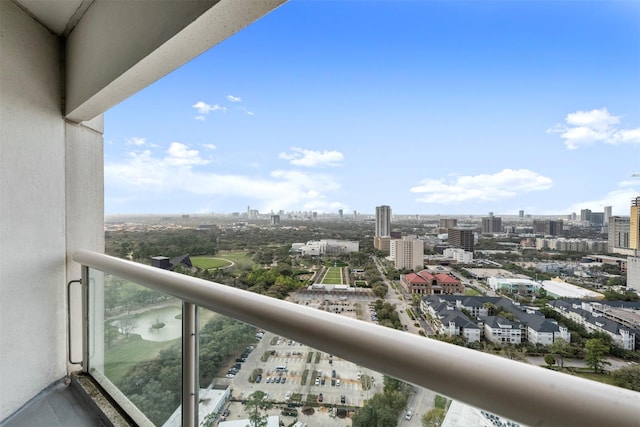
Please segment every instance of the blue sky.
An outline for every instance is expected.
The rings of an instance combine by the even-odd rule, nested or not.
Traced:
[[[396,214],[516,214],[520,208],[533,215],[578,213],[582,207],[602,212],[604,205],[612,205],[614,214],[628,215],[630,199],[640,194],[640,153],[640,2],[554,1],[317,1],[293,0],[112,109],[105,116],[105,213],[243,213],[249,206],[266,214],[271,210],[374,213],[376,205],[389,204]]]

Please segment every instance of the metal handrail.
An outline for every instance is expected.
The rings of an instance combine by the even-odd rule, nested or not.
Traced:
[[[295,340],[325,352],[336,355],[374,370],[431,390],[448,397],[531,426],[637,426],[640,419],[640,393],[561,373],[354,319],[195,278],[89,251],[81,250],[74,253],[73,259],[82,264],[129,280],[205,308]]]

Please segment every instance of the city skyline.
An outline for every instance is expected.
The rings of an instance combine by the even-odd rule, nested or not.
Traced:
[[[511,214],[566,215],[586,208],[598,212],[611,205],[613,215],[628,215],[631,200],[640,193],[640,151],[640,4],[631,2],[335,2],[291,1],[105,114],[105,214],[150,213],[242,213],[248,204],[260,211],[374,212],[375,205],[391,205],[395,214],[454,215]]]

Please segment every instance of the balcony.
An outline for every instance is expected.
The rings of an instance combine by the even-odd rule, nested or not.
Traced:
[[[538,426],[589,425],[636,426],[640,409],[640,393],[633,392],[429,339],[309,307],[264,296],[89,251],[76,251],[73,259],[84,266],[82,279],[84,331],[83,370],[98,383],[137,425],[171,425],[196,426],[214,409],[202,407],[202,393],[210,392],[210,379],[198,375],[203,360],[198,357],[198,346],[206,342],[207,336],[199,336],[197,312],[204,311],[206,317],[221,315],[243,324],[253,338],[256,328],[267,331],[265,337],[297,343],[309,346],[328,360],[327,356],[355,364],[368,373],[388,375],[482,410],[481,414],[496,414],[524,425]],[[120,335],[133,331],[135,326],[126,322],[125,312],[145,312],[151,307],[174,307],[183,305],[182,314],[176,308],[157,317],[156,322],[181,316],[182,328],[160,332],[182,337],[182,351],[173,353],[164,362],[182,367],[181,392],[177,399],[169,394],[158,394],[168,399],[159,406],[172,408],[158,419],[158,414],[145,413],[133,402],[144,402],[149,396],[126,394],[112,382],[113,373],[125,365],[129,370],[136,360],[119,359],[114,367],[114,354],[109,354],[114,325],[118,325]],[[131,286],[148,288],[149,307],[137,305],[134,310],[106,304],[106,290],[116,288],[124,295]],[[258,385],[250,382],[251,372],[246,371],[233,388],[234,399]],[[324,393],[327,406],[339,407],[335,391],[328,387]],[[291,384],[271,397],[283,403],[285,389],[302,386]],[[319,356],[317,367],[311,359],[306,366],[319,372],[321,364]],[[138,330],[151,336],[155,331],[139,325]],[[169,420],[165,415],[182,406]],[[259,352],[253,359],[258,367]],[[287,371],[286,367],[279,366],[276,370]],[[235,346],[244,348],[246,341]]]

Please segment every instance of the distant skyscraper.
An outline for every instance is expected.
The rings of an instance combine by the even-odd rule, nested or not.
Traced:
[[[455,248],[459,248],[469,252],[473,252],[474,248],[474,234],[472,229],[456,228],[450,228],[448,231],[448,240],[450,245]]]
[[[580,220],[583,224],[584,225],[590,225],[591,221],[591,213],[592,213],[590,209],[582,209],[580,215]]]
[[[519,219],[524,219],[524,210],[519,210]]]
[[[604,209],[604,225],[607,225],[612,215],[612,206],[605,206]]]
[[[502,231],[502,226],[501,217],[495,217],[491,211],[488,217],[482,217],[482,234],[489,234],[498,233]]]
[[[391,217],[391,209],[388,205],[376,206],[375,237],[383,237],[390,236],[391,226],[390,227]]]
[[[276,226],[280,224],[280,217],[281,216],[273,214],[275,215],[271,215],[271,225],[272,225]]]
[[[534,232],[537,233],[553,236],[560,235],[563,233],[563,220],[534,220],[533,223]]]
[[[338,212],[339,217],[342,218],[343,218],[343,209],[339,209]]]

